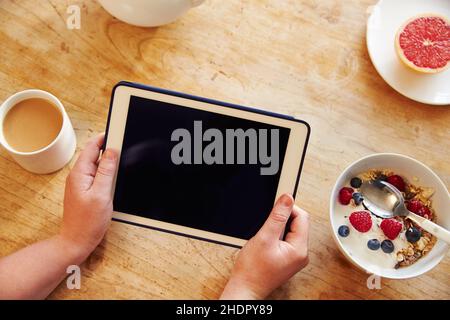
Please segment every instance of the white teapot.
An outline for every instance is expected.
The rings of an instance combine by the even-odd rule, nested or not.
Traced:
[[[99,0],[100,4],[104,7],[105,10],[118,19],[130,24],[143,27],[154,27],[170,23],[174,21],[188,10],[203,3],[206,0]]]

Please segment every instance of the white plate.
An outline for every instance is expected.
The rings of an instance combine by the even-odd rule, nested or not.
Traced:
[[[405,21],[414,16],[423,13],[436,13],[450,18],[450,0],[381,0],[373,7],[367,23],[367,45],[370,57],[374,65],[378,72],[390,86],[403,95],[414,100],[424,103],[438,105],[450,105],[450,68],[440,73],[434,74],[422,74],[410,69],[401,62],[395,51],[394,41],[397,31]]]

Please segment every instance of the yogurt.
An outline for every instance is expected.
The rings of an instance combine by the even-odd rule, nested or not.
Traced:
[[[381,219],[371,214],[372,222],[372,226],[370,230],[364,233],[360,232],[353,227],[349,221],[348,218],[352,212],[359,211],[366,211],[362,205],[356,206],[349,205],[345,206],[340,204],[336,206],[336,222],[340,225],[347,225],[350,229],[350,234],[346,237],[338,236],[347,253],[357,260],[363,260],[367,266],[367,264],[373,265],[373,268],[394,268],[397,263],[397,252],[404,248],[407,248],[409,244],[405,236],[405,230],[402,230],[398,237],[394,240],[390,240],[394,243],[394,251],[391,253],[386,253],[381,250],[381,248],[377,250],[372,250],[367,246],[367,242],[372,239],[376,239],[381,243],[382,241],[387,239],[380,227]]]

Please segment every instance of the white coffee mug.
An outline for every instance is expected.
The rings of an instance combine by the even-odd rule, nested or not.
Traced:
[[[105,10],[118,19],[130,24],[143,27],[152,27],[159,26],[170,23],[174,21],[191,8],[198,6],[204,2],[204,0],[119,0],[99,0],[100,4],[104,7]]]
[[[57,171],[66,165],[74,155],[76,147],[76,136],[70,120],[61,102],[53,95],[47,92],[40,90],[26,90],[14,94],[5,101],[0,108],[0,143],[8,152],[17,163],[25,169],[33,173],[42,174],[47,174]],[[14,149],[9,145],[4,136],[3,125],[4,120],[9,110],[20,102],[31,98],[40,98],[48,101],[58,108],[63,117],[62,126],[58,135],[49,145],[41,149],[31,152],[20,152]]]

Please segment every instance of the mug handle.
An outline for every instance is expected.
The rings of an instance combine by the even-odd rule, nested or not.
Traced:
[[[196,7],[202,4],[205,0],[191,0],[191,5],[192,7]]]

